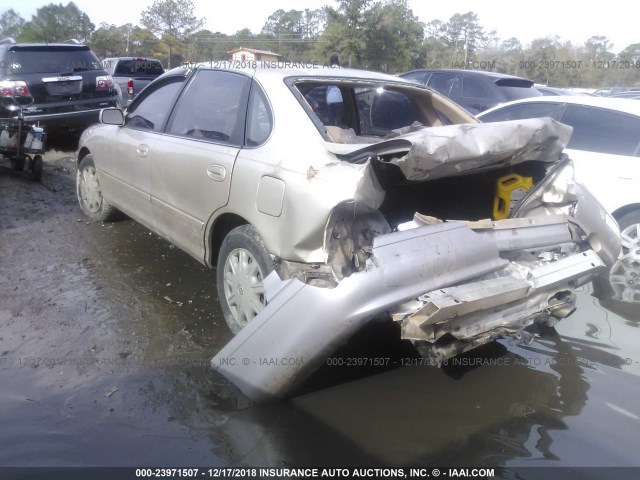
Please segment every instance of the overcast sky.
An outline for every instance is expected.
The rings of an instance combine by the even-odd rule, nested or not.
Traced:
[[[409,5],[422,22],[427,23],[435,19],[446,21],[454,14],[472,11],[478,14],[480,24],[488,31],[495,28],[500,39],[516,37],[525,45],[535,38],[557,35],[576,44],[581,44],[591,36],[604,34],[614,44],[613,50],[616,54],[631,43],[640,43],[640,27],[638,23],[640,5],[620,0],[609,0],[602,4],[573,1],[549,0],[521,1],[475,0],[409,0]],[[256,33],[260,31],[268,16],[278,9],[291,9],[318,8],[324,5],[338,5],[334,0],[308,0],[303,3],[292,0],[237,0],[221,2],[209,0],[193,0],[196,16],[206,18],[206,29],[231,34],[245,27]],[[152,4],[154,0],[75,0],[76,5],[89,16],[96,27],[102,22],[118,25],[128,23],[139,24],[141,12]],[[53,2],[41,0],[23,0],[10,7],[7,0],[2,0],[1,12],[13,8],[27,20],[41,7]],[[53,1],[66,5],[66,0]]]

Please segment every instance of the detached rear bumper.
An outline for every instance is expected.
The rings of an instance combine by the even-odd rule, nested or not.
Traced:
[[[296,280],[281,281],[274,271],[266,280],[268,306],[213,358],[211,364],[249,397],[256,400],[285,396],[319,366],[341,344],[370,319],[381,312],[390,312],[395,320],[402,323],[403,337],[427,346],[434,346],[446,335],[451,341],[433,351],[437,358],[446,358],[538,321],[556,321],[572,312],[572,289],[593,279],[607,267],[603,259],[614,255],[602,246],[616,243],[601,240],[615,234],[616,225],[601,223],[595,248],[601,250],[600,256],[588,243],[596,218],[589,214],[587,232],[576,225],[577,219],[563,215],[474,223],[452,222],[426,225],[377,237],[365,269],[344,279],[334,288],[313,287]]]

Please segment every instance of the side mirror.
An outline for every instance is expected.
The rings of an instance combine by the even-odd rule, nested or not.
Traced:
[[[111,125],[118,125],[120,126],[124,125],[125,121],[123,111],[117,108],[108,108],[101,110],[99,117],[100,123]]]

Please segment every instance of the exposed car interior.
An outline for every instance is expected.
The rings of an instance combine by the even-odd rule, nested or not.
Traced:
[[[461,111],[455,111],[430,91],[406,88],[396,88],[388,84],[378,86],[347,83],[306,81],[294,83],[301,102],[326,140],[335,143],[378,143],[382,138],[399,133],[395,131],[408,127],[429,127],[474,122],[473,118]]]

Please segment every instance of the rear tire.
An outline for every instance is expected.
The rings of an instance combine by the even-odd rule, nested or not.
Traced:
[[[634,303],[640,306],[640,210],[636,210],[627,213],[619,218],[618,223],[620,227],[622,248],[622,255],[613,266],[610,273],[609,281],[613,290],[613,296],[615,299],[630,303]]]
[[[218,296],[223,314],[230,329],[234,335],[247,325],[266,305],[266,299],[264,287],[264,278],[274,269],[272,260],[261,237],[255,228],[250,225],[243,225],[234,229],[227,235],[222,243],[218,257],[216,277]]]
[[[600,299],[622,302],[629,304],[640,305],[640,210],[634,210],[623,215],[618,219],[621,235],[622,253],[612,267],[594,282],[594,292]]]
[[[76,192],[80,207],[85,216],[96,222],[104,222],[112,220],[116,216],[117,211],[103,196],[96,169],[91,154],[84,156],[79,165],[76,178]]]

